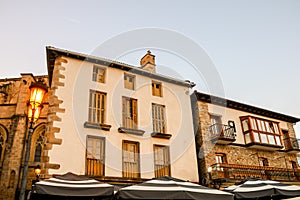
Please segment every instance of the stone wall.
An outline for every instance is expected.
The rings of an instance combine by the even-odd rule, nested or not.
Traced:
[[[196,139],[198,146],[198,152],[200,180],[203,182],[209,182],[210,179],[208,171],[208,168],[216,163],[216,153],[225,154],[226,158],[228,164],[245,165],[256,166],[260,166],[259,157],[263,157],[268,159],[269,166],[279,168],[292,168],[291,161],[297,162],[297,158],[295,153],[288,153],[283,150],[277,151],[269,151],[253,148],[246,147],[242,144],[232,144],[224,145],[212,143],[209,136],[209,131],[208,127],[211,125],[208,104],[209,103],[198,101],[199,119],[199,128],[196,134]],[[296,135],[292,123],[287,123],[290,137],[296,137]]]
[[[4,133],[5,131],[6,139],[4,143],[4,152],[0,160],[0,200],[11,200],[15,198],[16,192],[20,188],[25,152],[25,145],[28,132],[27,111],[27,103],[29,99],[30,92],[29,87],[36,79],[41,78],[46,83],[48,79],[46,76],[41,76],[35,77],[31,74],[21,74],[21,78],[5,79],[0,80],[0,91],[3,95],[1,96],[0,113],[0,124]],[[35,163],[30,158],[29,163],[29,167],[27,183],[27,190],[31,190],[31,182],[35,177],[33,167],[39,164],[43,166],[43,162]],[[44,107],[40,116],[40,119],[33,125],[37,128],[41,124],[46,124],[48,108],[47,101],[47,94],[44,99]],[[34,144],[36,141],[32,140],[32,149],[34,149]],[[48,152],[41,152],[45,156]],[[37,134],[35,130],[33,135]],[[34,154],[33,150],[30,154]]]
[[[58,57],[55,61],[54,66],[51,83],[51,87],[49,91],[49,105],[48,120],[48,124],[46,133],[47,137],[47,145],[45,149],[50,152],[54,144],[55,145],[61,145],[62,141],[62,139],[56,137],[56,134],[59,134],[61,128],[53,126],[55,121],[61,122],[61,118],[56,114],[60,113],[64,113],[65,109],[60,107],[63,102],[63,100],[59,99],[58,98],[56,94],[58,87],[64,87],[64,82],[62,81],[66,78],[65,77],[62,73],[65,69],[66,68],[62,66],[62,63],[67,63],[67,60],[64,59],[60,57]],[[51,158],[47,157],[45,165],[45,169],[46,169],[44,178],[48,178],[52,176],[48,173],[48,169],[59,169],[61,164],[57,163],[49,163],[50,159]]]

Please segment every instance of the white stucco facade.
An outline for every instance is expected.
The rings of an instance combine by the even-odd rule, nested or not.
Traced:
[[[190,99],[188,86],[180,85],[133,73],[120,69],[107,66],[101,66],[106,68],[105,77],[105,83],[99,83],[92,80],[92,76],[94,63],[72,58],[66,56],[62,58],[68,62],[61,64],[65,68],[60,73],[65,77],[60,80],[65,85],[57,87],[55,95],[64,102],[60,106],[66,112],[57,114],[61,121],[55,121],[53,125],[61,129],[54,137],[62,139],[62,145],[54,145],[49,152],[50,162],[60,164],[59,170],[49,170],[49,174],[62,174],[70,171],[79,174],[85,174],[86,142],[87,136],[96,136],[105,138],[105,176],[116,177],[122,177],[122,141],[125,140],[139,142],[140,152],[140,174],[141,178],[154,178],[154,164],[153,145],[164,145],[169,146],[170,152],[171,176],[189,181],[198,182],[196,149],[195,143]],[[84,123],[88,121],[89,109],[89,96],[90,90],[95,90],[106,94],[105,124],[111,125],[110,130],[103,130],[91,128],[85,128]],[[124,133],[118,131],[122,123],[122,96],[137,99],[138,121],[138,129],[146,131],[143,135],[135,135]],[[170,139],[155,138],[150,135],[153,131],[152,118],[152,103],[160,104],[165,106],[166,124],[166,133],[172,135]],[[135,75],[135,89],[131,90],[124,88],[124,73]],[[152,96],[151,85],[152,81],[159,81],[162,85],[162,97]]]

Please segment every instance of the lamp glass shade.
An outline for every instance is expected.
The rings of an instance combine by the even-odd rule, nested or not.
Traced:
[[[35,85],[36,86],[30,87],[30,99],[29,103],[31,104],[33,110],[34,109],[35,109],[41,105],[43,98],[46,92],[46,91],[43,87],[39,87]]]
[[[41,82],[38,81],[31,84],[30,88],[29,86],[30,92],[30,97],[28,105],[28,118],[30,122],[34,122],[37,121],[41,112],[42,107],[42,103],[44,96],[47,91],[47,89],[45,85]]]
[[[41,169],[39,165],[38,166],[34,168],[34,172],[36,175],[40,175],[41,171]]]
[[[28,113],[27,113],[29,121],[32,122],[36,122],[38,120],[41,110],[42,106],[40,106],[34,109],[31,104],[29,104],[28,109]]]

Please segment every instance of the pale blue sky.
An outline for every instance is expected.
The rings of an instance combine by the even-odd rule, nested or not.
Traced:
[[[192,40],[204,49],[211,59],[222,80],[226,98],[287,114],[293,116],[300,117],[300,94],[299,90],[300,82],[300,0],[226,0],[162,1],[155,0],[149,1],[136,0],[118,1],[60,1],[56,0],[48,1],[16,1],[0,0],[0,22],[1,26],[0,49],[1,66],[0,71],[0,78],[19,77],[20,73],[46,74],[45,46],[49,45],[82,53],[91,54],[102,44],[113,37],[129,31],[151,27],[176,32]],[[185,78],[184,73],[186,67],[183,61],[157,49],[153,50],[158,65],[171,66],[174,71]],[[130,64],[137,65],[143,53],[142,51],[134,51],[129,55],[119,59]],[[204,85],[200,79],[191,81],[197,82],[197,89],[205,91]],[[300,122],[295,130],[300,134]]]

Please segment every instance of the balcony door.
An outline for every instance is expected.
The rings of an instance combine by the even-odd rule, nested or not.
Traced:
[[[210,116],[211,126],[211,132],[213,136],[220,136],[222,133],[222,127],[221,123],[222,125],[221,116],[219,115],[215,115],[211,114]]]
[[[104,176],[105,162],[105,139],[101,137],[91,136],[87,136],[87,140],[86,157],[86,175],[91,176]]]
[[[124,139],[123,144],[123,177],[128,178],[140,178],[140,167],[139,148],[139,143],[137,142],[129,141],[125,141]]]

